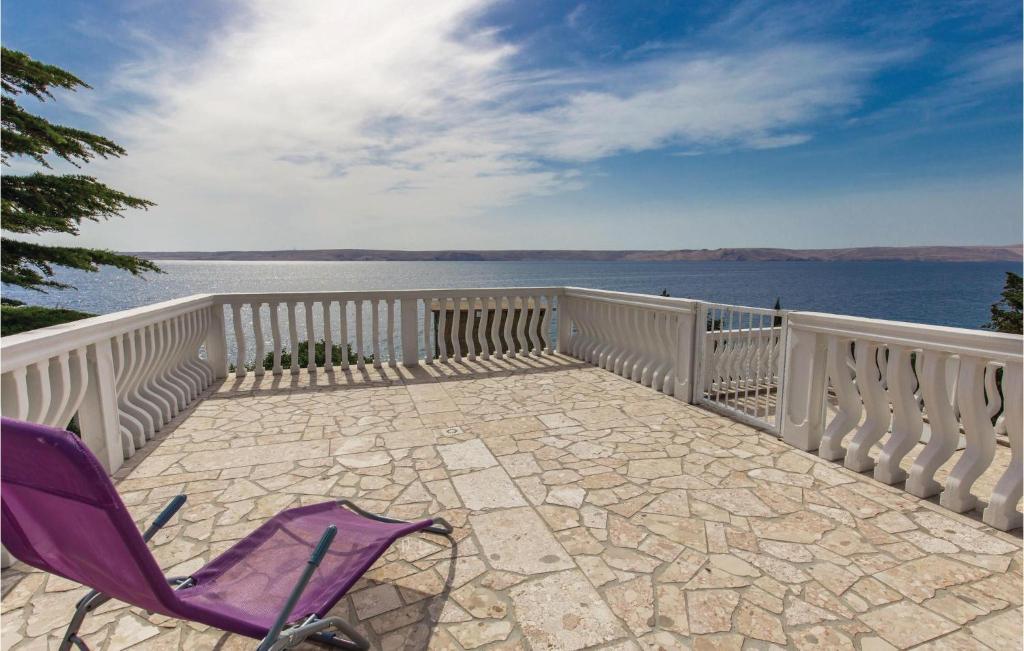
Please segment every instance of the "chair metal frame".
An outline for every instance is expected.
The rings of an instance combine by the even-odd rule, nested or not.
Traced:
[[[275,623],[256,647],[257,651],[285,651],[307,640],[334,648],[363,651],[370,648],[370,643],[342,618],[334,616],[321,618],[314,614],[289,622],[289,615],[301,596],[314,572],[320,564],[337,533],[336,527],[330,524],[321,537],[280,612]],[[108,601],[111,597],[92,589],[76,604],[75,611],[59,646],[59,651],[71,651],[73,645],[81,651],[90,651],[78,633],[86,616]],[[173,497],[143,534],[143,541],[147,543],[177,512],[188,499],[184,494]],[[382,522],[400,524],[408,522],[365,511],[349,500],[342,499],[335,502],[363,517]],[[420,530],[437,535],[450,536],[453,532],[453,526],[443,518],[434,516],[432,525]],[[196,584],[191,577],[168,577],[167,581],[177,590],[184,590]],[[343,637],[331,630],[337,630]]]

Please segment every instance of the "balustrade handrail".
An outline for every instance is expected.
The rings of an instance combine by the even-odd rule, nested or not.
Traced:
[[[695,313],[700,302],[692,299],[658,296],[616,291],[592,289],[568,286],[560,288],[565,296],[596,300],[604,302],[658,310],[668,310],[685,313]]]
[[[541,286],[539,287],[495,287],[451,289],[368,290],[350,291],[315,291],[224,293],[212,295],[215,304],[221,305],[244,304],[254,302],[293,302],[297,303],[347,300],[388,300],[434,298],[446,299],[459,298],[481,298],[496,295],[523,295],[527,294],[562,295],[564,287]]]
[[[1019,363],[1024,357],[1024,345],[1020,336],[991,331],[960,328],[823,313],[803,312],[789,312],[789,328],[852,339],[868,339],[875,342],[925,350],[935,350],[956,354],[963,354],[989,358],[995,361]]]
[[[49,357],[107,339],[153,323],[176,317],[198,308],[215,305],[213,294],[198,294],[189,296],[43,328],[0,338],[2,354],[0,358],[0,373],[5,373]]]

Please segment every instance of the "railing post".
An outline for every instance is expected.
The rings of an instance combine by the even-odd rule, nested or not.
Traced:
[[[569,343],[571,335],[572,321],[570,303],[570,298],[564,293],[559,295],[558,300],[557,343],[557,352],[564,355],[568,355]]]
[[[400,302],[400,315],[401,323],[400,332],[402,343],[402,362],[404,366],[409,367],[417,366],[419,362],[419,340],[418,317],[418,299],[412,298],[402,298]],[[429,315],[429,311],[425,314]]]
[[[697,321],[700,311],[701,304],[694,304],[692,313],[681,314],[678,323],[678,349],[675,364],[675,383],[674,396],[691,404],[695,404],[696,387],[699,381],[696,372],[695,362],[697,358],[698,344],[698,334],[700,330],[697,326]]]
[[[207,360],[213,370],[215,379],[223,379],[227,377],[228,366],[225,327],[224,310],[221,304],[215,302],[210,308],[211,312],[210,324],[205,337],[205,346],[207,354]]]
[[[782,407],[779,416],[781,438],[791,445],[805,451],[817,450],[824,430],[824,401],[827,349],[826,337],[820,334],[806,331],[794,326],[791,313],[789,320],[784,325],[787,329],[783,384]]]
[[[124,460],[120,434],[118,400],[116,392],[112,352],[110,339],[105,339],[87,347],[87,383],[82,402],[78,409],[78,420],[83,442],[94,454],[108,473],[113,473],[121,466]]]

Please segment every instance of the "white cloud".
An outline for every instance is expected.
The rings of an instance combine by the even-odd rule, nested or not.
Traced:
[[[487,31],[468,32],[468,19],[487,4],[482,0],[448,0],[411,5],[404,2],[289,2],[264,0],[252,3],[199,51],[183,52],[150,45],[143,57],[123,67],[118,90],[143,97],[144,102],[106,116],[113,137],[129,149],[128,159],[96,165],[93,170],[113,185],[157,201],[159,207],[128,222],[86,228],[82,241],[124,249],[342,247],[422,248],[476,245],[461,236],[458,225],[486,221],[490,212],[528,197],[579,189],[587,182],[576,167],[615,154],[671,147],[691,152],[720,147],[778,148],[807,141],[814,123],[857,106],[869,76],[893,56],[854,50],[830,43],[788,43],[737,52],[667,51],[659,58],[582,74],[572,70],[516,71],[515,48]],[[536,246],[544,244],[525,235],[507,246]]]

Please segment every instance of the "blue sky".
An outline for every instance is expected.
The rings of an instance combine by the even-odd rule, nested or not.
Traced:
[[[129,150],[128,158],[89,165],[86,170],[115,186],[158,202],[158,207],[127,220],[85,226],[79,242],[131,250],[311,248],[707,248],[737,246],[827,247],[929,244],[1004,244],[1021,242],[1021,18],[1019,2],[594,2],[443,0],[427,3],[254,0],[249,2],[10,0],[2,5],[4,44],[73,71],[94,87],[40,108],[46,115],[111,136]]]

